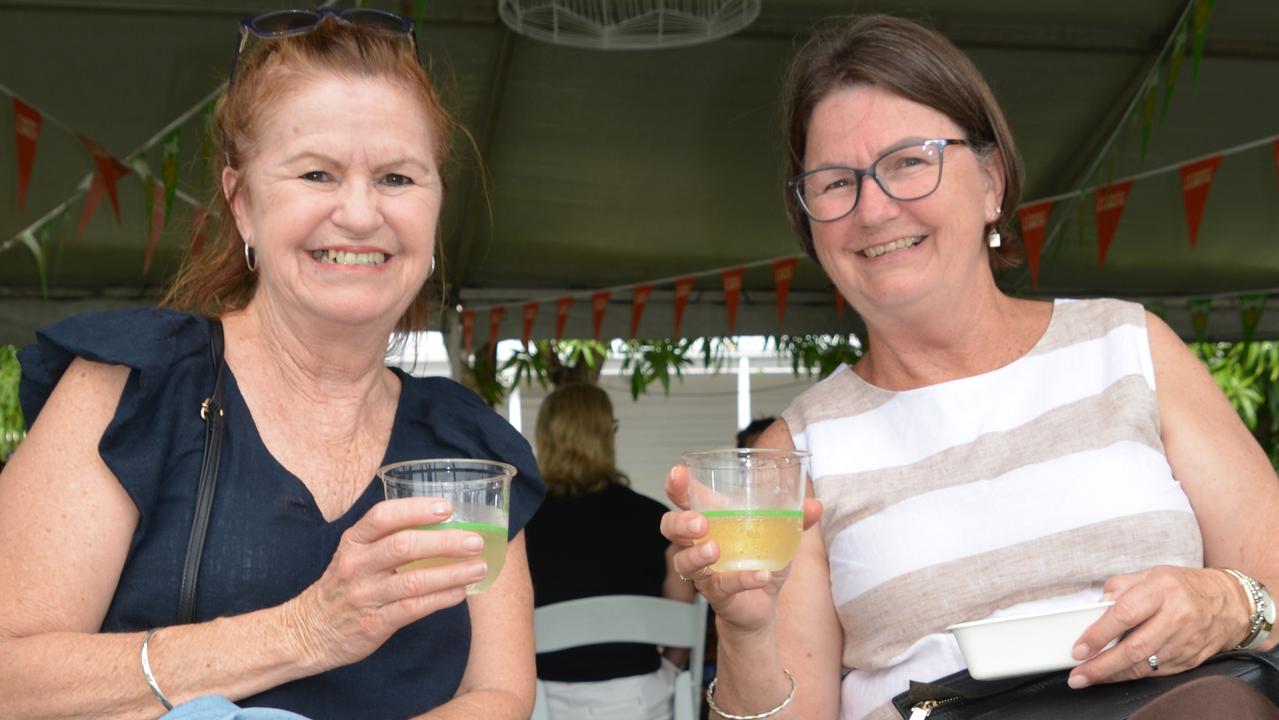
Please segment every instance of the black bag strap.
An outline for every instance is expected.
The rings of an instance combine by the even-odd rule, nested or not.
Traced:
[[[222,390],[225,361],[223,330],[219,320],[210,320],[210,347],[214,373],[214,387],[212,395],[203,402],[200,413],[206,424],[205,441],[195,509],[182,577],[178,615],[180,625],[194,621],[196,584],[205,540],[207,532],[220,461],[223,427]]]

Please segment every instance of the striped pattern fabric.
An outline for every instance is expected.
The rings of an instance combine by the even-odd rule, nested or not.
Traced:
[[[1195,516],[1163,453],[1144,310],[1140,305],[1112,300],[1057,301],[1046,333],[1024,357],[992,372],[897,393],[874,387],[844,367],[797,399],[783,415],[797,448],[811,451],[814,490],[826,507],[820,525],[830,560],[832,597],[844,632],[841,719],[897,718],[888,701],[914,680],[930,681],[964,668],[962,654],[945,628],[954,623],[1096,602],[1107,577],[1160,564],[1202,567],[1202,542]]]

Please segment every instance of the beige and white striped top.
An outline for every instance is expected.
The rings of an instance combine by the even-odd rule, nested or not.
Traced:
[[[1095,602],[1107,577],[1156,565],[1202,566],[1202,540],[1193,510],[1167,462],[1160,437],[1154,375],[1142,306],[1113,300],[1058,301],[1045,334],[1026,355],[996,371],[908,391],[892,392],[871,386],[845,366],[795,400],[783,415],[797,448],[812,451],[813,488],[826,507],[820,525],[830,559],[832,597],[844,632],[841,719],[897,718],[888,701],[914,680],[930,681],[964,668],[962,656],[945,627],[953,623]]]

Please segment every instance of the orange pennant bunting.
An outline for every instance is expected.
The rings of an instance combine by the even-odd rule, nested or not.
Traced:
[[[1193,251],[1196,247],[1199,227],[1212,183],[1222,159],[1221,155],[1186,164],[1179,167],[1183,199],[1188,227],[1190,247]]]
[[[18,185],[17,207],[20,213],[24,207],[40,133],[42,118],[39,110],[14,97],[13,102],[15,139],[17,159]]]
[[[77,224],[75,239],[77,243],[81,240],[86,228],[105,194],[104,184],[100,176],[96,172],[92,178],[90,186],[86,194],[80,217]]]
[[[506,312],[506,308],[502,306],[497,306],[490,309],[489,316],[489,337],[488,341],[491,352],[496,352],[496,348],[499,340],[499,328]]]
[[[797,258],[788,258],[776,261],[773,265],[775,292],[778,311],[778,319],[779,327],[783,325],[789,291],[791,286],[798,260]]]
[[[558,341],[562,338],[565,325],[568,316],[569,310],[573,302],[572,296],[562,298],[556,301],[556,311],[555,340]]]
[[[611,295],[611,290],[606,290],[595,293],[591,297],[592,308],[593,316],[593,338],[598,342],[600,338],[603,318]]]
[[[684,277],[675,281],[674,290],[673,313],[674,311],[674,327],[673,338],[677,338],[681,337],[681,330],[684,311],[690,297],[692,288],[696,281],[696,277]]]
[[[1133,180],[1126,180],[1095,190],[1096,229],[1098,244],[1098,258],[1099,266],[1104,266],[1105,260],[1133,184]]]
[[[635,287],[633,291],[633,299],[631,321],[629,336],[630,339],[635,339],[641,319],[647,302],[653,290],[653,284],[643,284]]]
[[[100,180],[112,207],[118,225],[121,221],[117,184],[118,178],[128,174],[131,170],[128,166],[111,156],[102,146],[86,137],[79,135],[78,137],[90,154],[95,164],[95,182]],[[96,202],[93,209],[96,210]]]
[[[149,273],[162,231],[164,227],[165,215],[165,189],[162,183],[151,182],[146,189],[151,191],[151,212],[149,232],[144,253],[143,275]]]
[[[1025,248],[1028,267],[1032,281],[1032,285],[1037,286],[1041,254],[1047,228],[1047,221],[1053,205],[1053,201],[1048,201],[1031,206],[1023,207],[1018,210],[1018,215],[1020,220],[1023,243]]]
[[[728,335],[734,335],[738,308],[743,281],[744,268],[736,268],[724,271],[721,275],[727,315]]]
[[[461,314],[462,338],[462,345],[464,352],[469,354],[472,350],[475,315],[475,310],[464,310]]]
[[[535,301],[530,301],[522,304],[522,315],[523,325],[521,339],[524,346],[527,350],[530,340],[532,327],[539,309],[539,303]]]

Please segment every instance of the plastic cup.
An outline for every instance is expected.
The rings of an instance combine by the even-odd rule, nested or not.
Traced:
[[[517,471],[513,466],[495,461],[466,459],[430,459],[395,463],[380,468],[377,473],[383,482],[387,499],[410,497],[429,497],[445,499],[451,503],[454,513],[440,524],[417,526],[418,530],[465,530],[479,534],[483,538],[484,546],[480,559],[487,563],[487,572],[484,578],[465,587],[468,595],[478,594],[491,586],[501,572],[506,554],[510,483]],[[400,572],[466,561],[471,559],[440,557],[418,560],[396,568]]]
[[[807,486],[809,453],[795,450],[763,449],[727,449],[684,453],[680,456],[690,473],[689,507],[707,518],[709,529],[702,541],[714,540],[720,549],[719,559],[711,568],[718,572],[767,570],[776,571],[785,568],[795,556],[800,542],[803,519],[803,500]]]

